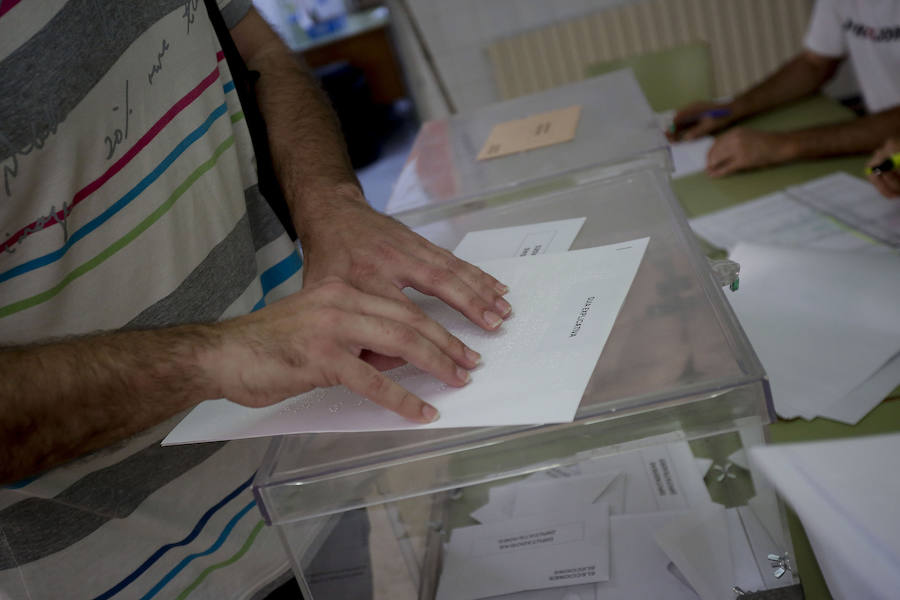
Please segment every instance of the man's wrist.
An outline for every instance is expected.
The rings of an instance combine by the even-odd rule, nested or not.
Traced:
[[[728,103],[726,106],[730,111],[730,123],[734,123],[753,115],[755,111],[748,97],[743,96],[739,96]]]
[[[339,183],[325,183],[306,186],[302,189],[292,191],[287,197],[296,230],[302,242],[311,228],[315,229],[316,223],[321,221],[330,222],[343,210],[369,206],[360,185],[356,182],[347,181]]]
[[[798,160],[809,156],[807,138],[802,132],[790,132],[768,133],[774,137],[773,149],[779,163],[783,163]]]

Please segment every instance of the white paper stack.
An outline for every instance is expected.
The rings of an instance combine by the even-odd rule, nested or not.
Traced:
[[[833,250],[844,250],[869,253],[894,253],[891,248],[801,202],[791,194],[781,191],[691,220],[690,225],[697,234],[717,246],[731,251],[740,242],[791,247]]]
[[[730,255],[741,264],[741,286],[739,292],[727,296],[770,378],[776,411],[784,418],[821,416],[852,424],[856,423],[881,401],[900,381],[900,261],[895,255],[769,247],[740,243]]]
[[[867,182],[843,172],[838,172],[801,185],[789,188],[788,192],[801,202],[848,225],[885,245],[895,248],[900,248],[900,203],[893,199],[884,198],[872,185]]]
[[[766,587],[745,531],[762,529],[750,510],[742,514],[712,503],[697,464],[686,442],[677,440],[601,457],[583,456],[584,460],[573,465],[540,472],[513,483],[494,485],[489,491],[489,501],[470,515],[483,524],[455,530],[445,550],[438,598],[526,600],[622,600],[641,598],[700,600],[728,597],[734,584],[751,591]],[[568,528],[577,521],[580,531],[608,532],[605,546],[597,545],[586,555],[581,536],[544,538],[516,560],[500,566],[494,561],[489,573],[473,565],[475,539],[525,539],[536,532],[556,531],[562,523]],[[588,561],[609,556],[607,577],[600,576],[600,568],[590,573],[596,577],[590,580],[582,569]],[[549,578],[549,567],[572,575],[572,580]]]
[[[900,233],[900,204],[887,202],[868,183],[843,173],[838,173],[690,221],[693,230],[713,244],[729,250],[731,258],[742,265],[740,291],[727,295],[770,378],[776,412],[782,417],[825,418],[855,424],[900,383],[900,344],[897,293],[900,288],[900,252],[891,247]]]
[[[793,507],[803,523],[831,593],[838,600],[897,598],[900,584],[900,477],[895,467],[896,457],[900,452],[900,434],[811,443],[759,446],[749,450],[750,459]]]

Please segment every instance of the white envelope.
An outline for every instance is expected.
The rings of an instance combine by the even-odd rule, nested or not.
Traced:
[[[535,256],[541,254],[563,252],[567,252],[587,218],[577,218],[470,232],[465,235],[453,252],[458,257],[469,262],[489,260],[498,258]]]
[[[701,600],[718,600],[731,597],[735,578],[734,566],[729,538],[729,530],[724,508],[716,504],[709,504],[705,507],[685,512],[662,528],[655,531],[655,538],[658,545],[683,575]]]
[[[658,547],[654,539],[654,532],[683,517],[684,513],[668,511],[650,514],[613,516],[610,520],[611,536],[611,568],[609,581],[596,584],[596,597],[603,600],[642,600],[646,599],[685,600],[698,600],[695,592],[672,571],[670,558]]]
[[[471,600],[528,590],[604,581],[609,580],[609,505],[601,503],[584,506],[574,513],[553,513],[534,517],[516,518],[492,524],[454,529],[444,554],[443,569],[437,593],[437,600]]]
[[[584,475],[557,480],[541,481],[521,484],[517,487],[513,510],[513,517],[528,516],[549,512],[573,512],[582,505],[603,502],[609,504],[611,514],[622,514],[624,507],[626,484],[625,475],[619,471],[615,471],[594,475]]]
[[[496,596],[484,600],[597,600],[596,590],[595,586],[600,584],[585,584],[583,585],[562,587],[558,588],[551,588],[536,590],[529,590],[501,596]]]
[[[489,502],[470,514],[471,517],[484,524],[505,520],[511,518],[516,498],[516,489],[522,482],[514,482],[508,484],[495,486],[489,489]]]

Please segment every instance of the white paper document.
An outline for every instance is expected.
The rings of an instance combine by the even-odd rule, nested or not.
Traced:
[[[577,218],[519,226],[493,229],[470,232],[462,239],[453,252],[458,257],[469,262],[489,260],[498,258],[535,256],[540,254],[562,252],[567,252],[587,218]]]
[[[728,524],[723,507],[711,504],[704,508],[690,511],[674,519],[664,527],[656,530],[654,535],[658,545],[683,575],[701,600],[717,600],[730,597],[735,580],[729,536]]]
[[[900,584],[900,476],[895,466],[900,450],[900,434],[887,435],[799,444],[785,444],[755,447],[748,450],[751,460],[793,507],[803,523],[831,593],[837,599],[896,599]]]
[[[513,517],[530,516],[550,512],[573,512],[583,505],[601,502],[607,503],[610,507],[610,514],[620,514],[624,511],[625,485],[625,477],[623,473],[616,471],[596,475],[572,477],[562,481],[553,480],[532,482],[521,485],[517,490],[513,510]]]
[[[484,600],[597,600],[596,586],[602,584],[584,584],[582,585],[521,591],[511,594],[491,597]]]
[[[593,501],[608,503],[613,514],[635,514],[702,506],[712,501],[687,443],[678,441],[596,458],[590,458],[573,465],[536,473],[520,481],[494,486],[489,489],[489,502],[469,515],[483,524],[511,518],[515,514],[536,513],[540,507],[550,507],[557,501],[567,508],[593,495]]]
[[[611,516],[611,571],[609,581],[596,584],[597,599],[607,600],[659,599],[674,600],[697,600],[697,596],[691,587],[685,583],[672,567],[671,561],[653,538],[656,532],[682,517],[681,511],[636,515]]]
[[[769,376],[776,412],[786,418],[823,416],[854,423],[883,397],[883,387],[874,389],[875,397],[861,397],[859,388],[866,380],[886,366],[900,350],[900,261],[895,256],[767,247],[739,244],[731,255],[742,267],[742,284],[739,292],[727,296]]]
[[[648,599],[683,600],[698,600],[697,596],[690,587],[674,569],[672,563],[654,540],[654,532],[682,516],[681,512],[664,512],[655,514],[614,516],[610,518],[611,543],[610,548],[610,575],[608,581],[593,584],[561,588],[526,591],[508,595],[492,597],[491,600],[642,600]]]
[[[487,333],[439,300],[410,291],[410,295],[423,310],[466,344],[482,353],[482,364],[472,372],[472,382],[456,389],[409,365],[387,372],[390,377],[440,410],[441,418],[430,424],[416,424],[374,404],[341,386],[309,392],[266,408],[247,408],[223,399],[203,402],[187,415],[162,443],[173,444],[309,432],[367,431],[549,423],[571,421],[643,257],[649,238],[569,252],[484,262],[479,266],[511,287],[507,297],[515,311],[498,331]]]
[[[714,141],[713,136],[706,136],[695,140],[671,143],[670,147],[673,164],[673,168],[672,179],[676,179],[706,170],[707,155]]]
[[[838,172],[795,187],[788,188],[788,192],[801,202],[823,213],[831,216],[881,242],[895,248],[900,248],[900,202],[882,197],[875,187],[866,181],[842,172]]]
[[[600,503],[583,506],[575,512],[545,514],[538,517],[516,518],[497,523],[455,529],[444,552],[442,573],[437,592],[436,600],[471,600],[529,590],[606,581],[610,578],[610,525],[608,505]]]
[[[719,248],[731,250],[740,242],[770,245],[880,253],[892,253],[890,247],[880,243],[800,202],[784,192],[777,192],[748,202],[690,220],[691,227],[700,236]]]

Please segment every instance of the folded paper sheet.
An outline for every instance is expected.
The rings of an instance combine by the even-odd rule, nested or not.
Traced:
[[[803,523],[831,593],[836,600],[896,598],[900,587],[900,503],[900,477],[895,466],[900,447],[900,434],[809,443],[760,446],[749,449],[750,459],[774,485],[782,497],[793,506]]]
[[[485,332],[440,301],[414,292],[409,295],[431,316],[468,345],[482,353],[482,364],[473,372],[472,381],[463,388],[452,388],[410,365],[392,371],[388,374],[412,392],[435,405],[441,412],[441,419],[428,425],[416,424],[378,406],[340,386],[296,396],[271,407],[250,409],[222,399],[200,403],[168,436],[163,444],[187,443],[308,432],[367,431],[549,423],[571,421],[644,254],[649,238],[570,252],[484,262],[480,266],[510,286],[509,298],[515,314],[496,332]]]
[[[437,593],[436,600],[471,600],[521,591],[607,581],[610,577],[610,522],[608,505],[600,503],[583,506],[573,512],[554,512],[535,517],[516,518],[496,523],[455,529],[445,550],[443,571]]]
[[[731,256],[743,266],[741,291],[727,295],[771,380],[773,398],[778,414],[787,418],[802,416],[809,419],[820,415],[854,424],[883,398],[884,386],[867,395],[860,395],[860,386],[890,362],[900,349],[900,261],[892,254],[865,254],[837,251],[794,249],[738,244]]]

